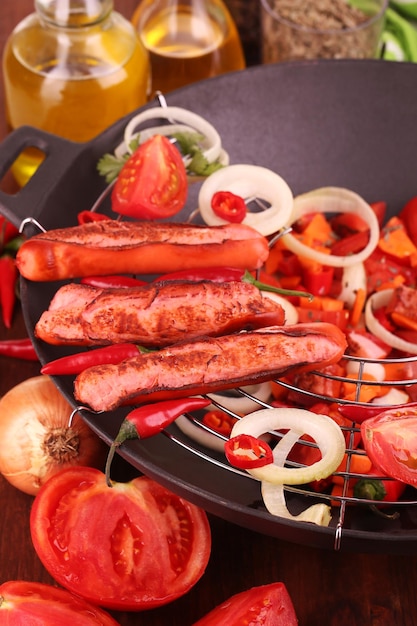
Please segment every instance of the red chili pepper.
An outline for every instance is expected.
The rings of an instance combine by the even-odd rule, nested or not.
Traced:
[[[213,282],[232,282],[236,281],[245,282],[252,284],[262,291],[267,291],[287,296],[297,296],[311,299],[314,297],[305,291],[297,291],[285,289],[269,283],[259,282],[249,271],[230,267],[217,267],[215,268],[207,268],[191,270],[184,270],[166,274],[160,276],[153,282],[162,282],[172,280],[178,280],[198,282],[198,281],[209,280]]]
[[[0,251],[13,239],[19,235],[18,229],[9,221],[3,216],[0,216]]]
[[[80,282],[84,284],[99,288],[105,288],[103,289],[112,288],[116,289],[119,288],[124,288],[142,286],[147,284],[146,282],[129,276],[110,275],[108,276],[94,276],[86,277],[82,278]]]
[[[244,199],[241,197],[229,191],[218,191],[213,196],[211,202],[211,206],[215,214],[222,219],[232,223],[241,223],[244,219],[247,213],[247,207]]]
[[[261,467],[269,464],[273,462],[273,453],[268,443],[250,435],[246,434],[241,434],[229,439],[225,444],[225,454],[230,464],[239,469],[251,469]]]
[[[211,400],[201,397],[191,397],[189,398],[181,398],[163,401],[153,404],[143,405],[130,412],[124,419],[120,427],[119,431],[110,448],[106,464],[105,473],[108,484],[110,484],[109,478],[110,466],[116,450],[121,444],[127,440],[136,439],[143,439],[151,437],[159,433],[181,415],[187,412],[204,408],[210,404]]]
[[[197,282],[207,280],[220,283],[227,282],[238,282],[242,281],[245,275],[245,270],[231,267],[222,267],[214,267],[194,269],[187,269],[165,274],[156,278],[154,282],[174,281],[175,280],[190,281]]]
[[[22,359],[22,360],[37,361],[38,357],[33,346],[32,341],[28,338],[21,339],[13,339],[0,341],[0,355],[10,357]]]
[[[108,217],[109,216],[93,211],[85,210],[80,212],[79,212],[77,217],[78,219],[78,224],[84,224],[89,223],[95,221],[100,221],[112,219]]]
[[[354,497],[378,501],[391,502],[397,502],[403,493],[406,487],[405,483],[387,477],[386,479],[378,478],[378,471],[374,469],[371,472],[375,474],[375,478],[371,475],[368,477],[359,479],[354,486],[353,493]]]
[[[62,357],[46,364],[41,369],[41,373],[48,375],[75,375],[90,367],[103,364],[117,364],[126,359],[137,356],[139,353],[149,351],[141,347],[131,343],[123,343],[119,344],[114,344],[100,348]]]
[[[341,415],[357,423],[361,423],[367,419],[375,416],[382,412],[388,408],[392,410],[404,408],[404,404],[400,405],[391,405],[387,407],[369,404],[365,405],[349,404],[339,404],[338,409]],[[407,407],[412,408],[417,406],[417,402],[413,403],[407,403]]]
[[[0,258],[0,297],[3,321],[6,328],[11,328],[13,314],[16,298],[16,284],[18,273],[14,258],[8,255],[5,255]]]

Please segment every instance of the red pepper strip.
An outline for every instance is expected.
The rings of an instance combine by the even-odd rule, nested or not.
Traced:
[[[151,437],[159,433],[181,415],[189,411],[201,409],[207,406],[211,403],[210,399],[201,397],[190,397],[188,398],[181,398],[163,401],[153,404],[143,405],[130,412],[124,419],[120,427],[119,431],[110,448],[107,459],[105,471],[107,483],[111,486],[109,476],[111,463],[117,448],[125,441],[130,439],[143,439]]]
[[[177,280],[197,282],[207,280],[220,283],[227,282],[238,282],[242,281],[245,274],[244,270],[238,268],[228,267],[222,267],[215,267],[196,269],[187,269],[165,274],[158,277],[154,282],[162,282],[166,281]]]
[[[302,270],[303,278],[303,284],[308,292],[309,292],[314,296],[326,296],[330,294],[333,284],[334,272],[334,268],[326,266],[317,271],[311,268],[306,268]]]
[[[219,409],[214,409],[205,413],[202,419],[202,423],[218,433],[223,435],[229,437],[232,429],[237,419],[233,417],[226,412]]]
[[[28,338],[24,338],[22,339],[13,339],[0,341],[0,355],[9,357],[18,358],[24,360],[33,361],[37,361],[38,357],[33,346],[32,341]]]
[[[213,196],[211,202],[211,207],[216,215],[222,219],[232,223],[241,223],[247,215],[247,207],[245,201],[242,197],[235,194],[229,191],[218,191]]]
[[[117,364],[126,359],[134,357],[143,352],[147,352],[148,350],[131,343],[123,343],[119,344],[114,344],[100,348],[62,357],[46,364],[41,369],[41,373],[48,375],[75,375],[90,367],[105,364]]]
[[[108,275],[110,276],[94,276],[86,277],[82,278],[80,282],[83,284],[89,285],[94,287],[107,289],[108,288],[124,288],[142,286],[147,284],[146,281],[127,276]]]
[[[367,419],[375,416],[388,409],[392,410],[404,408],[404,404],[398,405],[382,406],[369,404],[365,406],[364,405],[350,404],[340,404],[338,407],[338,411],[345,417],[357,423],[361,423]],[[407,407],[414,408],[412,407],[417,407],[417,402],[412,403],[407,403]]]
[[[93,211],[86,210],[79,212],[77,218],[80,225],[95,221],[100,221],[112,219],[108,217],[109,216]]]
[[[5,255],[0,258],[0,297],[3,321],[6,328],[10,328],[11,326],[16,297],[16,284],[18,273],[15,261],[10,255]]]
[[[243,271],[240,269],[228,267],[219,267],[215,268],[209,268],[190,270],[184,270],[162,275],[157,278],[154,282],[162,282],[172,280],[179,280],[196,282],[206,280],[214,282],[233,282],[238,281],[252,284],[262,291],[267,291],[287,296],[293,296],[304,297],[309,299],[313,299],[313,295],[303,291],[297,291],[284,289],[275,285],[264,283],[259,281],[247,270]]]
[[[251,469],[261,467],[273,463],[273,453],[271,448],[266,442],[247,434],[241,434],[229,439],[225,444],[225,454],[230,464],[239,469]]]

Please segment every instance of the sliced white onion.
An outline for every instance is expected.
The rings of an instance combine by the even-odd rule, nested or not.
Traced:
[[[335,267],[344,267],[364,261],[373,251],[378,243],[380,230],[377,218],[374,212],[367,202],[359,195],[348,189],[337,187],[323,187],[298,196],[294,200],[293,222],[307,214],[315,212],[331,214],[332,213],[353,213],[358,215],[366,221],[370,228],[370,236],[367,245],[358,253],[346,256],[340,256],[323,253],[302,243],[290,233],[282,235],[282,240],[286,247],[295,254],[313,259],[323,265]]]
[[[297,310],[294,305],[285,298],[285,297],[275,293],[266,291],[262,291],[263,297],[267,297],[273,300],[282,306],[285,313],[285,325],[290,325],[298,323],[299,317]]]
[[[321,526],[328,526],[331,520],[331,510],[330,506],[324,503],[318,503],[311,506],[299,514],[295,515],[291,514],[286,504],[284,488],[284,484],[276,484],[266,481],[262,481],[261,486],[261,493],[266,509],[273,515],[296,521],[302,521],[314,523]],[[298,433],[290,429],[280,441],[274,449],[273,454],[274,460],[274,464],[281,467],[285,464],[286,459],[291,450],[298,440]]]
[[[383,326],[373,314],[373,309],[377,309],[388,305],[394,292],[392,288],[373,293],[368,299],[365,308],[365,324],[369,331],[388,345],[403,352],[411,354],[417,354],[417,344],[407,341],[392,333]]]
[[[409,395],[403,390],[396,387],[391,387],[385,395],[377,397],[372,400],[371,404],[376,405],[387,405],[394,406],[402,404],[407,404],[410,400]]]
[[[206,178],[202,185],[199,193],[198,204],[201,215],[205,223],[212,226],[228,223],[216,215],[211,206],[211,202],[215,193],[221,191],[229,191],[245,199],[257,198],[271,206],[257,213],[248,211],[243,223],[249,225],[265,236],[273,234],[292,221],[293,207],[293,196],[291,190],[285,180],[273,171],[263,167],[249,164],[233,164],[218,170]]]
[[[347,308],[351,309],[355,302],[358,290],[367,290],[367,277],[365,267],[363,261],[355,264],[344,267],[342,278],[342,290],[338,297],[338,299],[346,303]]]
[[[246,470],[252,475],[262,481],[267,481],[276,484],[299,485],[326,478],[336,470],[343,458],[345,451],[345,438],[339,426],[328,416],[314,413],[304,409],[283,407],[285,408],[262,409],[245,416],[234,425],[231,433],[231,437],[241,434],[249,434],[256,437],[274,430],[291,430],[300,437],[304,434],[308,435],[315,441],[319,448],[322,456],[320,460],[310,466],[293,468],[279,467],[273,463],[258,468]]]
[[[225,392],[226,393],[210,394],[206,396],[226,409],[235,413],[238,415],[242,415],[256,410],[260,408],[260,404],[254,400],[238,393],[235,395]],[[242,390],[263,402],[267,402],[271,395],[271,387],[269,382],[265,382],[243,387]],[[213,404],[209,404],[206,408],[207,411],[220,408]]]
[[[360,373],[363,375],[365,374],[371,376],[376,381],[381,381],[385,380],[385,374],[386,374],[384,366],[380,363],[372,362],[364,362],[361,369],[361,363],[358,361],[353,361],[351,360],[347,362],[346,369],[346,374],[352,374],[356,376]],[[365,384],[368,381],[364,381]]]
[[[220,157],[222,149],[220,136],[214,126],[205,119],[199,115],[181,107],[165,106],[163,107],[154,107],[141,112],[130,120],[125,129],[124,134],[124,151],[129,150],[129,146],[133,138],[139,133],[147,138],[154,134],[163,132],[160,125],[151,129],[146,129],[140,130],[139,128],[143,123],[153,119],[166,119],[172,124],[164,127],[170,130],[166,132],[172,133],[178,122],[182,124],[179,128],[183,130],[187,129],[190,132],[197,132],[205,137],[204,142],[203,153],[205,157],[209,162],[213,162]],[[118,149],[122,149],[120,145]]]
[[[208,448],[223,453],[225,440],[220,435],[218,436],[211,433],[195,423],[183,414],[175,420],[175,423],[184,434],[201,445]]]

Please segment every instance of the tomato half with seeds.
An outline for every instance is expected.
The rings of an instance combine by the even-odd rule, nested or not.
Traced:
[[[362,440],[366,451],[373,464],[386,475],[413,486],[417,486],[417,406],[404,406],[386,410],[373,417],[366,419],[361,425]]]
[[[6,582],[0,585],[0,623],[15,626],[74,626],[118,626],[118,622],[111,617],[107,612],[64,590],[42,583],[18,580]]]
[[[210,556],[211,546],[210,528],[205,512],[143,475],[127,483],[113,482],[109,488],[103,473],[95,469],[78,466],[59,473],[46,482],[36,496],[31,510],[30,525],[33,545],[44,566],[60,585],[93,603],[110,609],[125,610],[141,610],[153,608],[170,602],[186,593],[203,575]]]
[[[186,170],[180,153],[167,137],[160,135],[154,135],[137,148],[122,167],[112,191],[112,210],[117,213],[139,219],[153,220],[167,218],[177,214],[183,207],[186,201],[188,188]]]
[[[274,626],[297,626],[298,622],[292,600],[283,582],[275,582],[270,584],[255,587],[235,595],[214,609],[194,624],[194,626],[242,626],[249,625],[253,626],[270,624]]]

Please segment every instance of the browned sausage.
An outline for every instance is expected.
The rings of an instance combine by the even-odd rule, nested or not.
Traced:
[[[35,335],[49,344],[96,345],[129,342],[137,343],[147,347],[161,347],[203,335],[216,336],[241,330],[283,324],[286,317],[281,306],[262,294],[254,285],[242,282],[216,283],[208,281],[195,282],[169,281],[131,288],[113,289],[104,289],[73,283],[61,287],[54,296],[47,311],[43,313],[35,327]]]
[[[269,251],[267,239],[250,227],[242,224],[233,224],[211,227],[187,224],[147,222],[123,222],[109,219],[46,232],[35,236],[23,243],[16,257],[17,266],[22,276],[32,281],[53,281],[93,275],[126,274],[158,274],[190,268],[229,266],[251,270],[261,267],[267,258]]]
[[[140,402],[212,392],[274,379],[295,368],[318,368],[337,361],[341,358],[346,348],[345,335],[334,325],[325,323],[317,323],[280,327],[273,327],[214,338],[201,338],[138,356],[116,365],[102,365],[85,369],[75,380],[75,399],[97,411],[108,411],[133,401]]]

